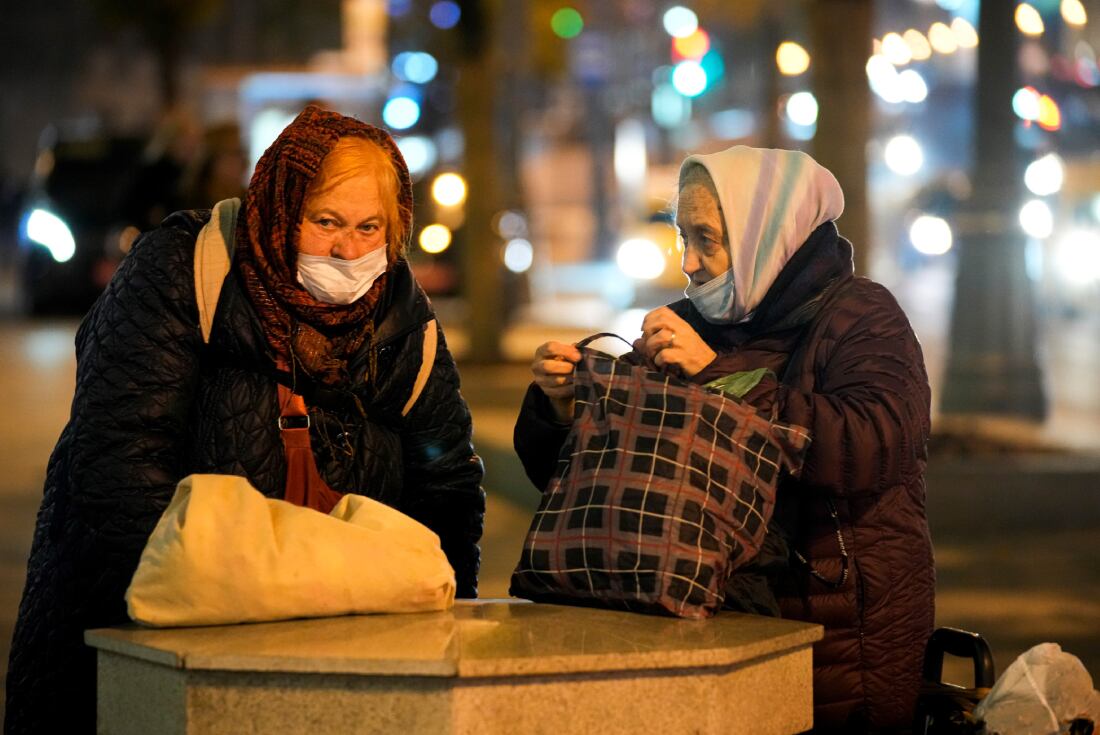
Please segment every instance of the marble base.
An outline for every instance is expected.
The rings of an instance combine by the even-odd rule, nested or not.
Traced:
[[[149,630],[132,627],[88,632],[87,641],[99,649],[99,732],[115,734],[326,733],[554,733],[795,733],[812,727],[812,643],[821,637],[820,626],[728,613],[709,621],[682,621],[607,611],[503,601],[461,602],[453,611],[420,615],[343,618],[212,628]]]

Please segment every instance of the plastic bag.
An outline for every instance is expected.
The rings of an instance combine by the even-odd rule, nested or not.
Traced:
[[[130,618],[149,626],[195,626],[380,612],[415,612],[450,609],[456,592],[454,573],[440,547],[439,539],[432,531],[397,510],[363,496],[347,494],[328,515],[283,501],[266,498],[242,477],[222,475],[192,475],[182,480],[146,545],[126,595]]]
[[[1094,690],[1091,676],[1077,657],[1064,652],[1057,643],[1043,643],[1030,649],[1018,657],[1004,672],[987,695],[975,708],[974,715],[984,721],[986,735],[1059,735],[1071,732],[1071,724],[1077,717],[1100,721],[1100,693]]]

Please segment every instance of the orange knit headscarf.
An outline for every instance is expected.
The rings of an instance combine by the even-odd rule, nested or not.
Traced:
[[[282,358],[291,368],[331,387],[347,381],[347,359],[373,338],[375,308],[389,281],[385,273],[362,298],[346,306],[316,301],[296,280],[296,240],[307,190],[320,170],[324,159],[342,137],[357,136],[369,140],[389,155],[397,178],[396,210],[401,221],[391,224],[389,232],[409,234],[412,229],[412,187],[408,169],[394,141],[383,129],[310,105],[287,127],[260,158],[246,194],[243,217],[238,220],[234,264],[243,281],[246,294],[264,326],[265,336],[277,358]],[[404,248],[403,243],[391,243],[389,250],[391,265]]]

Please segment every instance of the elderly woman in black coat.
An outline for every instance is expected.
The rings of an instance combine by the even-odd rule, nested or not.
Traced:
[[[204,211],[177,212],[140,239],[77,331],[77,385],[70,419],[51,457],[11,653],[5,733],[93,731],[95,722],[95,653],[82,645],[83,630],[127,621],[124,594],[144,545],[179,480],[192,472],[242,475],[265,495],[326,511],[347,492],[366,494],[407,513],[437,533],[456,575],[458,596],[475,597],[484,506],[481,463],[471,447],[471,417],[459,391],[458,374],[433,311],[403,256],[413,223],[409,172],[394,142],[383,130],[310,106],[285,130],[260,160],[236,224],[220,247],[233,260],[223,281],[205,282],[195,243],[211,215]]]

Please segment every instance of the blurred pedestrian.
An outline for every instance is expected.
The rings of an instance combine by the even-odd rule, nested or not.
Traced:
[[[77,336],[77,386],[71,415],[51,458],[8,668],[6,733],[92,732],[95,727],[95,652],[81,643],[83,630],[126,622],[125,593],[142,549],[180,479],[192,473],[240,474],[265,495],[328,512],[346,492],[368,495],[404,512],[436,532],[455,573],[459,597],[476,597],[484,500],[481,462],[472,450],[470,413],[458,390],[458,374],[432,309],[404,259],[412,228],[412,192],[408,169],[389,134],[353,119],[310,106],[287,127],[260,160],[229,241],[217,243],[208,211],[180,211],[137,241],[105,292],[82,323]],[[214,309],[196,295],[196,238],[232,250],[232,262]]]
[[[749,567],[747,574],[764,575],[784,617],[821,623],[826,637],[814,647],[815,730],[850,733],[887,731],[910,726],[921,675],[922,654],[933,625],[934,574],[931,542],[925,514],[924,476],[929,428],[930,394],[921,349],[904,313],[885,287],[853,275],[852,245],[839,235],[834,221],[843,211],[843,195],[833,175],[804,153],[737,146],[718,153],[689,156],[681,166],[677,223],[683,242],[683,270],[689,280],[684,299],[647,313],[633,351],[624,358],[702,384],[731,375],[767,369],[744,399],[783,422],[810,428],[812,440],[800,478],[787,478],[780,487],[770,540],[790,542],[790,553]],[[581,353],[572,345],[551,341],[538,348],[533,365],[534,382],[527,393],[516,427],[515,447],[535,485],[546,488],[573,415],[572,373]],[[738,601],[738,573],[731,581]]]
[[[245,194],[244,182],[247,171],[248,160],[240,139],[239,126],[234,123],[221,123],[204,130],[202,148],[190,169],[183,174],[179,195],[183,209],[205,209],[222,200],[232,198],[243,198]]]

